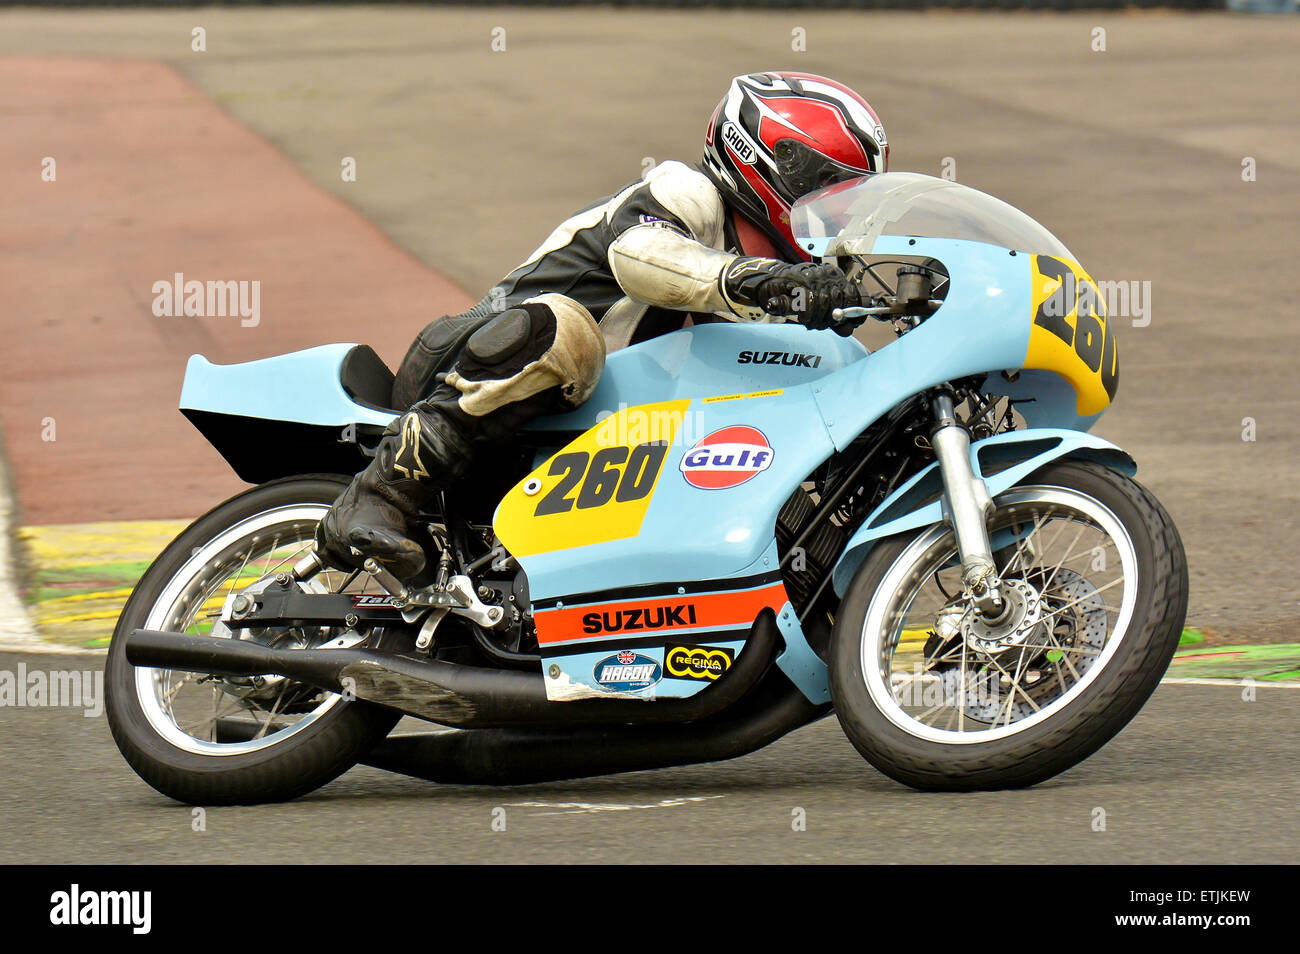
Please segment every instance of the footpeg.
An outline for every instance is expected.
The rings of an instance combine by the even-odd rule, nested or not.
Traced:
[[[399,605],[405,604],[411,595],[407,586],[398,578],[372,558],[367,558],[363,565],[364,570],[375,579],[379,586],[389,593]]]

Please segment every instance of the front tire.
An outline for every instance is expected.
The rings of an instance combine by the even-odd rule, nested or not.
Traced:
[[[846,735],[866,760],[891,777],[916,789],[965,791],[1013,788],[1037,784],[1083,761],[1118,733],[1142,707],[1156,687],[1176,649],[1187,612],[1188,579],[1185,555],[1176,528],[1157,500],[1136,481],[1092,462],[1068,461],[1049,464],[997,499],[989,527],[999,568],[1024,615],[1018,624],[987,625],[962,604],[952,531],[940,526],[897,536],[876,546],[857,572],[843,600],[833,636],[829,664],[833,706]],[[1104,542],[1086,550],[1091,541],[1110,538],[1115,555]]]
[[[310,792],[346,771],[395,726],[399,713],[284,681],[260,688],[247,679],[248,685],[132,666],[125,657],[125,638],[134,628],[174,630],[216,637],[224,635],[219,618],[223,599],[310,548],[316,523],[347,483],[342,477],[322,476],[286,479],[259,486],[221,504],[189,526],[156,559],[133,590],[115,628],[106,663],[106,711],[113,738],[124,757],[141,778],[164,795],[185,803],[206,806],[284,801]],[[262,635],[263,639],[303,639],[303,633],[285,630]],[[202,690],[205,684],[213,700],[211,720],[204,722]],[[183,709],[177,701],[187,691]],[[259,710],[267,721],[261,729]]]

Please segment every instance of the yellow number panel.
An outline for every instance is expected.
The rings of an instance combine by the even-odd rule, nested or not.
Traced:
[[[521,556],[612,541],[638,535],[670,447],[681,425],[691,400],[687,399],[621,409],[573,441],[509,491],[499,506],[494,523],[495,532],[512,555]]]
[[[1045,255],[1033,255],[1031,272],[1031,327],[1027,358],[1024,367],[1054,371],[1069,381],[1077,394],[1077,411],[1081,417],[1097,414],[1107,407],[1116,393],[1118,382],[1118,361],[1116,343],[1107,322],[1104,303],[1094,281],[1077,262]]]

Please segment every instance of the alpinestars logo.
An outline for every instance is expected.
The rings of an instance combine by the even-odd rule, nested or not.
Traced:
[[[418,481],[431,475],[420,458],[421,442],[422,436],[420,419],[416,413],[408,412],[402,420],[401,429],[402,441],[399,449],[393,460],[392,469],[401,472],[405,477]],[[402,464],[403,456],[409,452],[411,463]]]

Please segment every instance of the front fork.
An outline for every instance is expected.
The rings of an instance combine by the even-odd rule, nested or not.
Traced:
[[[931,445],[939,464],[944,486],[944,505],[947,518],[953,527],[961,562],[964,593],[985,617],[999,617],[1004,611],[1001,584],[993,558],[987,524],[994,507],[984,481],[975,473],[971,463],[969,431],[957,420],[952,395],[941,393],[930,399],[935,425],[930,436]]]

